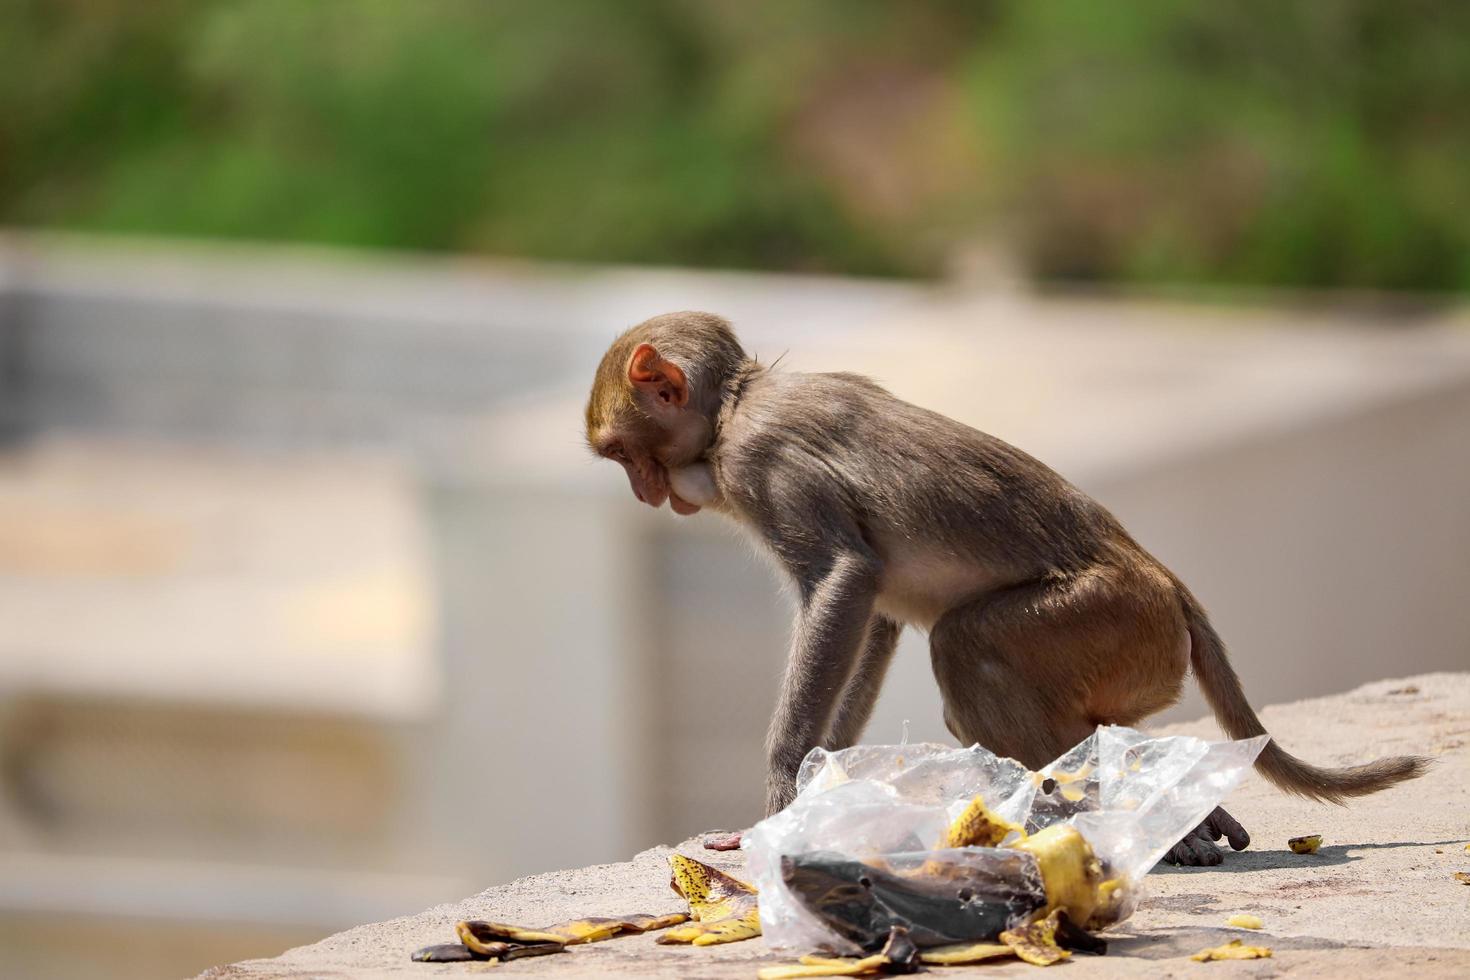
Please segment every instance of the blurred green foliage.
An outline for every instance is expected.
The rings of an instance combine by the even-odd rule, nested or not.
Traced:
[[[679,0],[150,0],[0,0],[0,221],[14,224],[482,252],[556,258],[914,275],[932,274],[968,242],[1003,242],[1041,278],[1470,290],[1470,2],[1314,0],[1299,4],[972,0],[801,0],[788,4]]]

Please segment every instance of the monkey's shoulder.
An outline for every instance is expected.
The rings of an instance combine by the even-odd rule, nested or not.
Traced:
[[[746,457],[761,458],[792,452],[826,454],[840,450],[843,443],[879,421],[901,402],[871,379],[854,373],[780,373],[766,374],[745,391],[730,418],[721,426],[721,454],[731,461]]]
[[[741,510],[752,513],[798,502],[808,509],[829,510],[835,506],[867,518],[899,501],[918,514],[938,515],[941,526],[963,525],[978,515],[1006,513],[1027,524],[1061,530],[1106,517],[1098,506],[1045,464],[1009,443],[934,411],[901,400],[867,378],[858,375],[781,373],[764,376],[744,394],[723,428],[711,457],[723,495]]]
[[[825,425],[837,418],[855,419],[854,413],[875,412],[890,404],[901,404],[898,399],[871,378],[860,374],[844,372],[822,373],[770,372],[749,387],[740,400],[737,414],[767,423],[774,422],[799,429],[803,424]]]
[[[876,450],[904,448],[926,452],[966,445],[976,451],[1004,445],[1000,440],[949,417],[898,398],[871,378],[853,373],[780,373],[766,374],[744,394],[724,429],[722,440],[733,453],[752,452],[764,458],[773,452],[813,452],[824,458],[854,454],[869,456]]]

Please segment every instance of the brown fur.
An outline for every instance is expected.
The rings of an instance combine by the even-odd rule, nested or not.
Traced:
[[[713,487],[709,500],[672,499],[682,514],[710,503],[754,531],[792,578],[800,601],[792,647],[768,741],[767,810],[789,803],[799,762],[813,746],[848,746],[861,736],[903,624],[926,629],[948,726],[955,736],[1039,768],[1103,723],[1133,724],[1177,700],[1190,663],[1218,719],[1233,738],[1264,733],[1207,618],[1189,590],[1127,534],[1112,515],[1045,465],[999,439],[894,397],[866,378],[853,375],[777,373],[748,360],[727,323],[709,314],[682,312],[648,320],[617,339],[598,369],[587,411],[588,444],[625,464],[639,498],[660,505],[679,467],[708,467],[703,480],[675,480],[680,486]],[[1323,769],[1299,761],[1270,743],[1256,765],[1284,790],[1331,802],[1379,790],[1423,772],[1426,760],[1404,756],[1343,769]],[[672,366],[637,385],[630,383],[630,361],[638,357]]]

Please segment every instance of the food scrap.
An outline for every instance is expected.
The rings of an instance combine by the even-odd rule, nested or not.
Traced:
[[[620,934],[635,934],[665,928],[686,921],[688,916],[683,913],[671,913],[663,916],[635,915],[619,917],[590,917],[566,922],[536,930],[510,924],[478,920],[462,921],[455,927],[462,942],[473,950],[475,942],[560,943],[564,945],[575,945],[601,941]]]
[[[1071,826],[1056,824],[1010,846],[1035,857],[1043,880],[1046,902],[1039,915],[1057,909],[1064,911],[1071,922],[1090,930],[1100,929],[1119,920],[1129,903],[1128,890],[1121,879],[1106,876],[1102,863],[1081,833]]]
[[[669,930],[656,941],[661,944],[689,943],[700,946],[738,941],[761,935],[756,888],[706,864],[679,854],[674,854],[669,857],[673,874],[671,885],[688,903],[690,923]]]
[[[1027,833],[1020,826],[995,816],[986,806],[982,797],[976,795],[959,816],[955,819],[938,845],[938,849],[949,849],[969,846],[990,847],[999,847],[1005,839],[1013,833],[1019,835],[1019,839],[1025,839]]]
[[[964,965],[1013,956],[1035,965],[1047,966],[1061,961],[1072,954],[1063,945],[1074,945],[1071,940],[1079,940],[1074,946],[1090,952],[1105,952],[1106,944],[1071,926],[1063,912],[1056,910],[1045,919],[999,933],[1000,943],[953,944],[921,951],[919,959],[924,963],[934,965]]]
[[[994,939],[1002,930],[1042,908],[1046,899],[1038,883],[1026,880],[1027,863],[1017,854],[998,876],[994,867],[977,869],[956,858],[929,857],[917,870],[905,872],[825,851],[781,857],[781,877],[800,905],[844,939],[867,951],[875,950],[896,926],[906,926],[921,947]]]
[[[797,980],[801,978],[874,975],[881,972],[888,964],[888,959],[879,953],[860,959],[802,957],[799,965],[781,965],[760,968],[757,973],[759,980]]]
[[[1000,941],[1013,949],[1016,955],[1024,961],[1039,966],[1049,966],[1069,957],[1071,953],[1057,945],[1056,936],[1060,911],[1055,909],[1046,919],[1000,933]]]
[[[566,946],[601,941],[618,935],[635,934],[661,929],[687,921],[686,913],[676,912],[660,916],[636,914],[614,917],[590,917],[566,922],[538,929],[484,920],[468,920],[457,922],[455,929],[459,942],[426,946],[411,953],[410,959],[417,962],[461,962],[471,960],[507,960],[563,952]]]
[[[1470,885],[1470,872],[1455,872],[1452,877],[1463,884]]]
[[[468,948],[461,943],[445,943],[426,946],[411,953],[411,960],[417,962],[461,962],[488,958],[481,956],[477,956]]]
[[[1263,928],[1263,922],[1257,915],[1246,913],[1238,913],[1230,917],[1227,921],[1227,925],[1238,928],[1257,930]]]
[[[766,967],[758,971],[759,980],[795,980],[808,977],[859,976],[878,973],[903,974],[918,972],[920,959],[919,950],[904,927],[896,926],[891,931],[881,952],[862,958],[836,958],[812,955],[802,956],[798,965]]]
[[[732,832],[716,831],[705,836],[702,841],[702,846],[707,850],[723,851],[738,850],[741,846],[743,839],[743,832]]]
[[[495,924],[479,921],[462,921],[456,924],[456,931],[464,947],[469,950],[473,958],[503,960],[563,952],[567,943],[553,938],[533,939],[523,937],[513,940],[495,931]]]
[[[947,962],[969,962],[1013,953],[1042,966],[1067,957],[1063,946],[1098,953],[1107,946],[1084,930],[1101,928],[1122,918],[1128,899],[1122,880],[1105,876],[1103,865],[1079,831],[1058,823],[1028,836],[1021,827],[994,816],[977,796],[950,825],[935,851],[915,867],[895,866],[882,860],[859,860],[842,854],[818,852],[781,856],[781,879],[801,905],[835,933],[865,951],[872,951],[898,926],[906,927],[920,948],[941,948]],[[1058,925],[1065,931],[1058,945]]]
[[[1220,960],[1242,960],[1272,957],[1272,951],[1269,947],[1251,946],[1243,945],[1240,940],[1233,940],[1228,943],[1217,947],[1205,949],[1191,956],[1191,960],[1199,962],[1206,962]]]
[[[1317,834],[1290,838],[1287,845],[1295,854],[1312,854],[1317,853],[1322,842],[1322,835]]]
[[[1015,952],[1011,946],[1001,943],[978,943],[974,944],[953,944],[927,949],[921,952],[920,958],[923,963],[935,965],[962,965],[976,963],[991,959],[1014,956]]]

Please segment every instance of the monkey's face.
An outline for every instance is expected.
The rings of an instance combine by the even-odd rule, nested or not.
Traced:
[[[609,371],[606,359],[594,385],[588,409],[588,442],[594,452],[623,466],[636,499],[657,508],[667,501],[681,516],[697,513],[701,507],[680,497],[671,487],[670,471],[696,460],[710,442],[711,428],[707,419],[691,405],[687,381],[680,367],[662,358],[651,344],[639,344],[621,370]]]
[[[666,499],[677,513],[687,515],[698,512],[699,507],[680,498],[670,487],[669,467],[647,443],[632,435],[615,436],[600,454],[622,465],[628,477],[632,491],[637,499],[656,508],[662,506]]]

